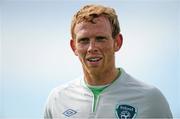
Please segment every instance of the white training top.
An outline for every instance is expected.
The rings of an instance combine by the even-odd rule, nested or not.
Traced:
[[[156,88],[152,86],[148,85],[133,78],[129,75],[121,68],[121,74],[118,79],[113,82],[112,84],[102,91],[98,98],[96,105],[96,110],[97,111],[93,112],[93,94],[89,88],[85,84],[83,77],[77,79],[71,82],[66,85],[60,86],[54,89],[50,94],[48,98],[44,114],[44,118],[51,119],[76,118],[80,119],[89,118],[116,118],[120,119],[143,118],[172,118],[172,114],[170,110],[169,106],[165,98],[160,91]]]

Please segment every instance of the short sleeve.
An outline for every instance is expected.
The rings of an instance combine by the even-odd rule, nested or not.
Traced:
[[[52,113],[53,107],[52,109],[55,96],[55,94],[56,92],[54,88],[50,93],[45,104],[44,113],[44,119],[53,119],[53,113],[52,115],[53,111]]]
[[[173,118],[172,115],[169,105],[166,99],[159,89],[155,88],[153,88],[153,89],[148,92],[150,93],[147,93],[147,105],[149,109],[149,118]]]

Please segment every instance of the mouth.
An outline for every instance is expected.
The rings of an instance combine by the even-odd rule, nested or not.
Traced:
[[[91,58],[87,58],[87,61],[94,63],[92,62],[96,63],[94,62],[98,62],[103,58],[99,57],[89,57]]]

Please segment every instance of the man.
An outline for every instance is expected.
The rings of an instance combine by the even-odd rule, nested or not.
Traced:
[[[165,98],[160,91],[156,88],[152,86],[146,84],[135,79],[128,74],[121,68],[117,68],[115,65],[115,53],[121,48],[123,40],[120,30],[118,19],[114,9],[107,7],[99,5],[86,5],[75,14],[72,21],[71,30],[72,40],[70,41],[70,45],[74,53],[79,59],[82,65],[84,75],[77,79],[71,82],[66,85],[61,86],[54,89],[49,96],[47,103],[44,117],[49,119],[76,118],[80,119],[83,118],[116,118],[120,119],[143,118],[173,118],[168,104]]]

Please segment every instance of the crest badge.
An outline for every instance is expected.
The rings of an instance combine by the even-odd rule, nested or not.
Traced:
[[[118,118],[119,119],[134,119],[135,118],[137,113],[137,109],[134,107],[126,104],[120,105],[118,104],[116,107],[116,115]]]

